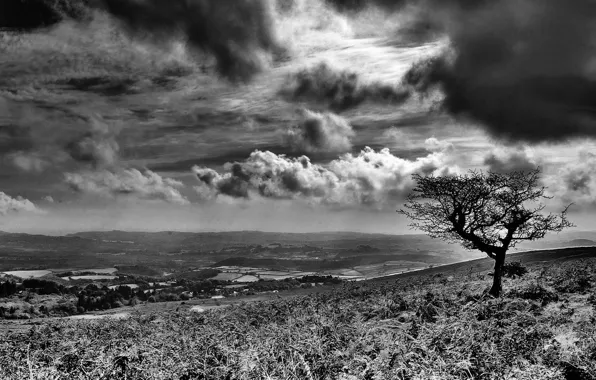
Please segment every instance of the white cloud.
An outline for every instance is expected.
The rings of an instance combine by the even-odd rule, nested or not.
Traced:
[[[437,152],[452,151],[455,149],[454,148],[453,144],[447,141],[441,140],[438,139],[433,136],[425,140],[424,145],[425,145],[425,149],[431,152]]]
[[[351,150],[352,146],[351,139],[354,135],[351,125],[343,117],[330,113],[318,113],[307,110],[302,110],[301,115],[301,119],[298,125],[289,129],[286,133],[285,137],[288,144],[293,150],[303,152],[346,152]]]
[[[29,212],[39,212],[40,210],[30,201],[20,196],[14,198],[10,196],[3,192],[0,192],[0,215],[4,216],[10,213]]]
[[[135,169],[120,169],[115,171],[104,170],[96,171],[88,171],[77,173],[66,173],[66,182],[75,190],[79,192],[95,194],[103,196],[130,196],[148,200],[159,200],[172,203],[183,204],[189,203],[187,199],[182,195],[178,189],[184,186],[183,183],[169,178],[164,178],[157,174],[147,169],[143,173]]]
[[[258,197],[277,199],[301,199],[314,203],[345,207],[365,207],[377,209],[393,205],[404,198],[414,185],[411,175],[415,173],[442,175],[457,172],[458,168],[449,164],[446,155],[440,151],[412,160],[395,157],[388,149],[374,150],[367,147],[357,155],[346,154],[324,166],[312,163],[307,156],[292,158],[266,151],[255,151],[243,162],[225,164],[223,174],[212,169],[194,166],[193,170],[201,184],[195,188],[203,199],[213,199],[220,195],[236,198],[248,199]]]
[[[20,151],[9,154],[7,157],[10,162],[15,166],[20,169],[27,172],[41,172],[51,163],[36,152],[29,152]]]

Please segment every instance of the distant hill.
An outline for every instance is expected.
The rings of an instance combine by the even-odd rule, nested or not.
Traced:
[[[596,247],[575,247],[571,248],[566,248],[547,250],[540,250],[514,253],[507,255],[506,262],[518,261],[527,266],[541,264],[547,264],[555,262],[562,262],[587,258],[596,258]],[[390,281],[397,278],[403,278],[427,275],[441,274],[445,276],[453,275],[455,276],[460,275],[491,272],[494,266],[494,261],[487,257],[479,259],[435,267],[407,273],[370,280],[375,282],[382,281]]]
[[[264,264],[273,263],[272,267],[290,267],[315,269],[319,266],[336,268],[339,264],[351,266],[362,263],[382,263],[386,261],[415,261],[424,263],[441,264],[457,262],[469,258],[470,254],[458,245],[450,245],[423,235],[391,235],[342,232],[298,233],[277,233],[253,231],[218,232],[183,232],[167,231],[159,232],[92,231],[59,236],[52,236],[11,233],[0,234],[0,271],[23,269],[62,269],[67,270],[96,267],[141,265],[160,270],[173,272],[212,265],[223,260],[232,263],[258,261]]]
[[[592,246],[596,246],[596,242],[592,240],[588,239],[575,239],[570,241],[563,243],[562,247],[573,247]]]
[[[142,266],[160,272],[175,272],[218,265],[232,265],[303,269],[312,270],[349,267],[382,263],[390,261],[405,261],[438,265],[460,262],[465,260],[484,257],[481,252],[467,251],[457,244],[449,244],[437,239],[432,239],[425,235],[395,235],[340,232],[300,233],[278,233],[254,231],[214,232],[180,232],[90,231],[60,236],[50,236],[19,233],[0,233],[0,271],[12,270],[53,269],[70,270],[119,266]],[[542,240],[519,245],[518,249],[524,250],[596,245],[596,232],[581,232],[554,234]]]

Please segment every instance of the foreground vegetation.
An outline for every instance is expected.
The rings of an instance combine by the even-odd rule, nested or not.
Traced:
[[[267,302],[249,303],[198,313],[187,309],[165,314],[137,314],[122,320],[108,319],[93,321],[51,320],[24,333],[11,333],[0,336],[0,379],[77,379],[102,378],[121,379],[400,379],[590,379],[596,377],[596,259],[582,259],[546,266],[534,265],[527,274],[515,269],[505,281],[508,290],[500,300],[487,296],[487,273],[450,276],[438,274],[383,283],[343,283],[333,291],[305,297],[289,297]]]

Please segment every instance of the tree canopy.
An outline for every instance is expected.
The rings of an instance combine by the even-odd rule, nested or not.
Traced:
[[[440,176],[413,174],[416,185],[408,197],[403,209],[397,211],[412,220],[411,227],[421,230],[434,238],[439,238],[451,243],[459,243],[467,249],[482,251],[496,261],[495,276],[499,276],[498,290],[492,288],[491,293],[498,295],[500,288],[500,274],[506,251],[520,242],[541,239],[550,231],[558,232],[573,225],[567,218],[568,205],[560,214],[544,213],[545,206],[541,201],[549,198],[545,193],[546,188],[539,183],[540,169],[527,172],[519,171],[503,174],[504,173],[473,171],[462,175]]]

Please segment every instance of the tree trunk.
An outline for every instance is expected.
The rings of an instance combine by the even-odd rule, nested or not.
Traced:
[[[493,280],[493,284],[489,292],[489,294],[495,297],[499,297],[502,289],[502,277],[503,267],[505,260],[505,254],[500,253],[496,255],[495,262]]]

